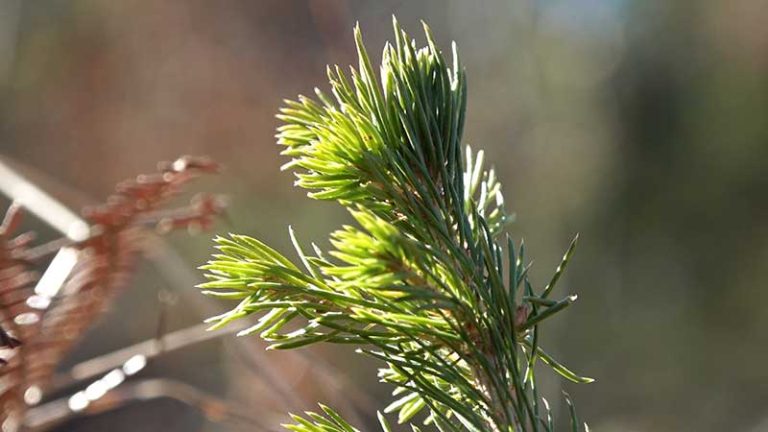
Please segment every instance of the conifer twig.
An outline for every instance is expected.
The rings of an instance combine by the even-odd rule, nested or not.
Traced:
[[[548,286],[536,290],[529,279],[524,247],[517,248],[503,230],[510,220],[494,169],[484,168],[484,151],[475,152],[462,144],[467,92],[465,72],[454,43],[451,63],[447,63],[425,24],[427,47],[420,48],[394,21],[395,42],[385,45],[380,70],[375,73],[358,27],[354,30],[360,64],[347,74],[338,67],[328,68],[331,95],[316,89],[316,99],[300,96],[297,101],[286,101],[279,115],[278,142],[290,160],[282,168],[295,171],[297,186],[307,189],[311,198],[336,201],[349,210],[357,225],[345,226],[331,234],[332,251],[302,247],[292,229],[289,233],[298,259],[294,261],[252,237],[233,234],[215,239],[218,251],[203,268],[209,281],[199,286],[207,295],[238,302],[231,311],[208,319],[214,329],[255,314],[259,321],[238,335],[259,334],[274,349],[293,349],[321,342],[356,345],[360,352],[383,362],[378,378],[395,386],[396,399],[385,411],[398,413],[398,423],[406,423],[422,412],[424,421],[442,431],[553,431],[554,419],[537,391],[535,369],[538,358],[571,381],[588,382],[547,355],[539,346],[539,326],[574,302],[575,295],[556,300],[549,298],[573,252],[571,246]],[[354,428],[330,408],[322,406],[323,414],[309,413],[286,427],[298,431],[350,431]],[[390,428],[381,416],[384,431]]]

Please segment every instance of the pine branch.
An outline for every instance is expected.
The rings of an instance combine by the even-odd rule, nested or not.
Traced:
[[[358,28],[354,29],[360,64],[347,75],[338,67],[327,69],[333,96],[316,89],[317,101],[300,95],[298,101],[288,101],[278,117],[284,122],[277,135],[283,154],[292,158],[283,168],[296,171],[296,185],[309,190],[310,198],[336,201],[348,209],[358,224],[331,233],[332,250],[325,253],[313,244],[313,254],[306,253],[290,230],[299,265],[258,240],[240,235],[215,238],[219,252],[203,268],[209,281],[200,286],[206,294],[240,302],[229,312],[209,319],[215,329],[248,315],[261,314],[255,325],[240,334],[258,333],[276,349],[291,349],[321,342],[356,344],[359,351],[387,364],[380,374],[381,380],[395,385],[397,398],[386,411],[399,413],[398,421],[404,424],[426,408],[426,421],[442,431],[550,431],[554,426],[547,408],[541,411],[533,372],[538,358],[571,381],[588,382],[546,355],[538,345],[538,325],[574,303],[575,295],[556,301],[548,298],[572,254],[574,241],[550,283],[538,293],[529,282],[523,245],[517,251],[510,238],[502,239],[504,225],[510,221],[494,171],[483,169],[484,152],[475,154],[461,143],[466,103],[466,77],[454,44],[452,65],[447,64],[425,24],[427,46],[421,49],[394,21],[395,43],[385,45],[378,82]],[[332,421],[310,413],[311,421],[298,419],[294,430],[353,430],[326,410]]]

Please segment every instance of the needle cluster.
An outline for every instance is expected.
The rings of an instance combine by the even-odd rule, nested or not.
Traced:
[[[308,190],[311,198],[336,201],[348,209],[356,222],[330,234],[331,251],[303,247],[290,230],[298,259],[297,263],[258,240],[240,234],[216,238],[218,252],[204,267],[208,281],[200,286],[206,294],[238,302],[229,312],[209,319],[216,328],[243,317],[256,317],[254,325],[240,334],[258,334],[276,349],[291,349],[322,342],[354,344],[359,351],[381,361],[380,380],[395,385],[395,399],[384,411],[397,413],[398,423],[406,423],[422,412],[423,422],[442,431],[553,431],[555,425],[546,403],[537,393],[534,369],[539,359],[570,381],[589,382],[558,363],[539,346],[538,326],[574,302],[575,296],[551,299],[554,287],[573,252],[575,239],[548,285],[538,290],[529,282],[524,245],[517,246],[503,229],[510,220],[495,171],[484,167],[482,151],[475,152],[461,143],[465,114],[467,89],[465,72],[454,44],[451,63],[447,63],[425,24],[427,45],[421,49],[394,21],[395,42],[385,46],[377,75],[363,44],[359,27],[354,30],[360,64],[346,73],[339,67],[328,68],[331,94],[316,90],[316,97],[288,101],[278,116],[283,122],[276,135],[285,155],[292,159],[283,167],[295,171],[298,186]],[[309,413],[286,427],[298,431],[355,431],[332,409],[323,406],[324,415]],[[390,427],[380,414],[383,430]],[[580,428],[572,413],[572,428]]]

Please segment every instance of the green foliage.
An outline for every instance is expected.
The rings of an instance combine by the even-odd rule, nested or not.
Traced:
[[[299,265],[255,239],[240,235],[215,238],[219,252],[204,267],[209,281],[201,285],[206,294],[240,301],[231,311],[210,319],[215,328],[258,313],[260,318],[241,335],[256,333],[271,343],[270,349],[290,349],[321,342],[356,344],[359,351],[385,363],[379,379],[394,385],[396,399],[385,411],[398,413],[398,422],[404,423],[425,410],[425,422],[443,431],[552,431],[554,426],[546,403],[540,404],[534,372],[538,358],[570,381],[589,382],[558,363],[538,346],[540,324],[573,303],[575,296],[553,301],[549,297],[576,244],[575,239],[548,286],[536,291],[528,280],[524,245],[517,248],[503,229],[509,220],[495,172],[483,168],[483,151],[476,154],[461,144],[466,102],[466,78],[454,45],[452,65],[447,65],[426,26],[427,46],[421,49],[395,24],[395,43],[385,45],[378,81],[357,27],[355,31],[360,66],[347,76],[337,67],[328,69],[332,96],[316,90],[317,100],[301,96],[281,110],[278,141],[292,160],[283,167],[296,171],[297,185],[308,190],[311,198],[337,201],[348,209],[358,224],[331,233],[332,250],[325,253],[312,244],[313,253],[306,253],[290,231]],[[309,413],[309,420],[297,416],[289,428],[298,431],[350,431],[355,430],[331,410],[323,407],[326,417]]]

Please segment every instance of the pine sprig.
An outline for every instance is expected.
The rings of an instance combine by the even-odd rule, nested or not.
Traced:
[[[348,209],[357,223],[330,234],[333,250],[324,253],[313,245],[314,254],[307,254],[290,231],[300,265],[257,240],[239,234],[215,239],[219,252],[203,268],[209,281],[200,286],[206,294],[240,301],[231,311],[208,320],[216,327],[259,313],[256,324],[241,334],[259,333],[275,349],[290,349],[321,342],[357,344],[360,352],[385,362],[379,378],[396,386],[397,398],[385,411],[398,413],[398,422],[407,422],[426,409],[426,422],[443,431],[549,431],[555,426],[546,406],[541,411],[533,372],[538,358],[571,381],[587,382],[545,353],[538,345],[538,326],[574,302],[575,295],[554,301],[548,298],[571,256],[575,242],[571,245],[553,279],[539,294],[529,282],[523,245],[518,251],[509,237],[502,243],[503,228],[509,220],[495,171],[483,169],[484,152],[474,153],[461,143],[466,103],[466,77],[455,46],[450,68],[425,24],[427,46],[421,49],[394,21],[395,42],[385,46],[378,80],[357,27],[355,32],[360,64],[347,75],[338,67],[327,69],[333,95],[316,90],[317,101],[303,96],[281,108],[278,142],[291,159],[283,168],[296,171],[296,185],[309,190],[310,198],[337,201]],[[296,417],[295,430],[354,430],[331,411],[324,409],[331,421],[310,413],[311,421]]]

